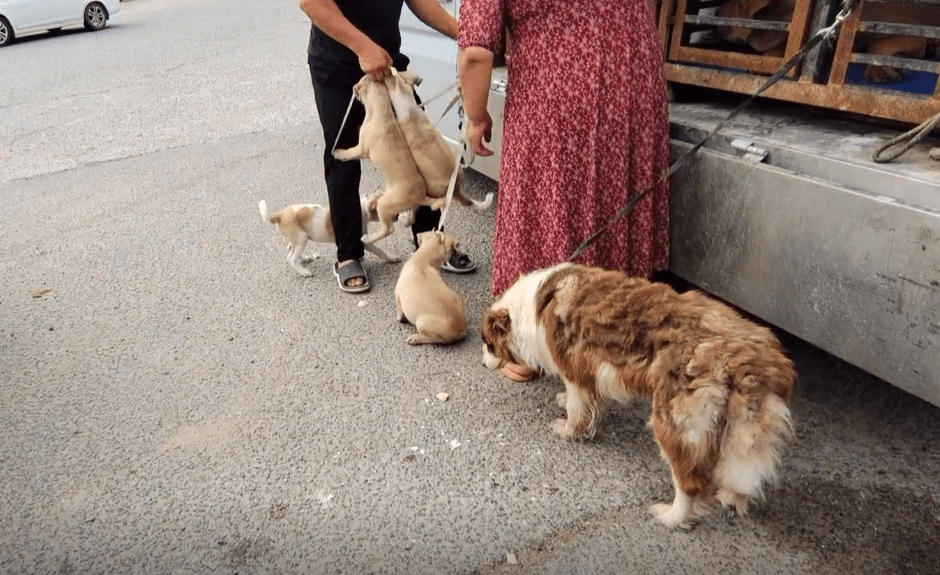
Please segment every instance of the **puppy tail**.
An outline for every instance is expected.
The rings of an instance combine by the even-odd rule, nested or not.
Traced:
[[[462,195],[460,192],[455,192],[453,197],[456,202],[463,206],[467,206],[476,211],[483,211],[492,206],[494,195],[491,191],[485,196],[484,200],[474,200]]]
[[[263,220],[273,224],[277,224],[280,223],[280,213],[277,213],[269,215],[267,211],[266,203],[264,200],[260,200],[258,205],[261,216]]]

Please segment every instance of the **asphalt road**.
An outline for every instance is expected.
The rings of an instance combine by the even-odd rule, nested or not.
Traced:
[[[0,51],[0,573],[574,573],[934,574],[940,572],[940,410],[786,334],[781,335],[800,372],[792,408],[797,432],[783,459],[779,481],[747,518],[715,513],[687,533],[655,525],[645,509],[672,496],[669,474],[646,426],[647,403],[612,410],[595,442],[569,445],[549,433],[558,381],[513,384],[481,367],[479,337],[446,348],[411,348],[404,341],[413,329],[396,321],[392,291],[400,266],[366,258],[374,289],[361,297],[340,293],[330,270],[332,249],[320,245],[308,279],[286,266],[281,238],[256,212],[258,199],[275,208],[298,202],[326,202],[318,161],[323,149],[305,62],[307,21],[292,0],[132,0],[102,32],[35,36]],[[476,274],[447,278],[468,300],[473,331],[489,301],[493,215],[456,208],[447,221],[479,264]],[[385,239],[385,247],[404,256],[411,250],[405,233]],[[471,196],[496,189],[491,181],[471,176]],[[369,169],[362,191],[374,190],[381,180]]]

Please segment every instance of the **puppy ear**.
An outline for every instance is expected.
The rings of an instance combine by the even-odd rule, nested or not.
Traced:
[[[481,331],[481,337],[489,350],[494,355],[504,362],[514,362],[514,357],[509,347],[509,342],[512,330],[512,324],[510,315],[508,309],[488,310],[488,312],[482,324]]]

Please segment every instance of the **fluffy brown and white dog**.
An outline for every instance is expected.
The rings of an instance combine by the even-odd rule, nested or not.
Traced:
[[[635,397],[649,398],[653,407],[649,423],[663,456],[671,468],[675,491],[673,504],[656,504],[649,509],[664,525],[686,527],[717,502],[745,513],[750,499],[761,494],[763,483],[774,478],[783,441],[792,432],[788,406],[796,374],[773,332],[747,320],[726,305],[695,291],[679,294],[669,286],[627,276],[623,273],[571,264],[562,264],[522,276],[491,305],[482,324],[483,362],[491,370],[511,362],[561,377],[567,391],[558,395],[558,404],[567,409],[567,419],[554,420],[552,429],[566,439],[592,438],[604,407],[614,402],[624,403]]]
[[[411,71],[395,73],[385,79],[396,117],[417,165],[428,186],[428,196],[445,197],[456,164],[457,152],[450,147],[440,132],[435,129],[426,113],[417,103],[414,93],[414,86],[420,85],[422,79]],[[458,171],[452,198],[462,206],[469,206],[478,211],[485,210],[492,205],[494,194],[489,192],[482,201],[472,200],[462,194],[463,173]]]
[[[394,229],[394,223],[399,214],[426,204],[435,209],[441,209],[446,201],[442,198],[435,198],[428,195],[427,183],[419,170],[396,118],[385,82],[376,81],[366,74],[354,87],[355,96],[362,102],[365,109],[365,117],[360,129],[358,144],[352,148],[335,150],[334,157],[341,160],[361,158],[371,160],[386,179],[388,186],[377,202],[376,207],[381,227],[370,239],[375,242],[391,234]]]
[[[304,254],[308,241],[335,244],[335,234],[329,208],[315,204],[301,204],[291,205],[280,211],[272,214],[268,214],[265,200],[261,200],[258,205],[262,220],[276,225],[288,245],[287,261],[296,272],[303,276],[311,276],[312,272],[301,264],[310,262],[312,258]],[[376,202],[380,196],[379,192],[360,199],[362,218],[362,232],[364,236],[368,233],[368,223],[378,221]],[[365,238],[364,243],[365,249],[386,261],[397,262],[399,258],[391,256]]]
[[[450,258],[459,246],[459,240],[451,235],[436,231],[430,231],[419,234],[419,247],[403,266],[395,288],[396,307],[399,321],[413,323],[418,331],[408,337],[407,342],[412,345],[453,343],[464,339],[468,328],[466,301],[450,288],[444,280],[440,269],[443,262]]]

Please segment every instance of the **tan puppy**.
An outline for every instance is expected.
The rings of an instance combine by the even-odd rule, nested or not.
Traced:
[[[259,207],[262,219],[277,226],[288,245],[287,261],[300,275],[310,277],[312,272],[300,264],[310,262],[312,258],[303,254],[309,239],[316,242],[335,244],[335,236],[329,208],[314,204],[304,204],[292,205],[276,213],[268,214],[265,200],[260,200]],[[368,232],[368,223],[378,221],[376,202],[380,196],[379,192],[366,197],[362,197],[360,201],[362,213],[362,230],[364,237]],[[364,248],[385,261],[396,262],[400,259],[389,255],[369,241],[364,241]]]
[[[402,131],[417,165],[428,186],[427,195],[435,197],[445,197],[456,162],[456,153],[434,127],[424,110],[418,104],[414,95],[414,86],[421,83],[421,77],[407,70],[385,78],[394,111]],[[483,201],[471,200],[461,193],[463,174],[459,171],[452,198],[462,206],[471,206],[476,210],[484,210],[492,205],[493,193],[488,193]]]
[[[334,151],[334,157],[341,160],[361,158],[371,160],[387,180],[388,187],[378,200],[376,207],[381,228],[370,238],[373,243],[393,233],[395,220],[399,213],[426,205],[440,210],[445,202],[427,195],[427,185],[413,158],[404,136],[396,120],[385,83],[372,80],[367,74],[354,87],[355,95],[365,106],[365,117],[359,133],[359,142],[354,148]]]
[[[450,258],[459,246],[459,240],[451,235],[435,231],[419,233],[419,247],[403,266],[395,288],[395,295],[399,321],[413,323],[419,332],[409,336],[407,342],[412,345],[453,343],[464,339],[468,326],[466,302],[444,282],[440,269],[443,262]]]

